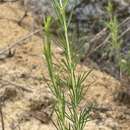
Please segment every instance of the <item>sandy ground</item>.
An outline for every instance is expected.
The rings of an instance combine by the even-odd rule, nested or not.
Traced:
[[[0,61],[0,95],[5,96],[5,101],[2,106],[3,114],[4,118],[5,130],[54,130],[53,125],[49,122],[50,118],[49,119],[48,114],[43,114],[49,112],[47,111],[51,111],[48,102],[51,100],[52,96],[46,84],[45,80],[43,80],[43,76],[47,78],[47,68],[44,60],[42,57],[42,39],[36,36],[32,37],[22,42],[17,46],[10,50],[15,54],[11,57],[1,58]],[[89,76],[86,82],[88,84],[92,84],[87,91],[81,106],[83,106],[89,102],[95,102],[97,107],[102,108],[102,107],[108,109],[104,112],[100,111],[93,111],[94,116],[92,121],[88,122],[86,125],[86,129],[93,130],[130,130],[130,108],[129,104],[125,104],[125,105],[114,100],[117,91],[126,88],[121,83],[109,75],[99,70],[94,70]],[[17,5],[13,4],[9,5],[10,4],[2,4],[0,7],[0,51],[15,43],[16,41],[25,36],[29,33],[28,26],[31,21],[31,17],[26,18],[23,23],[24,27],[18,25],[16,21],[23,15],[23,11],[21,11]],[[38,101],[46,105],[42,108],[36,113],[32,114],[27,114],[30,109],[31,105],[33,101]],[[90,69],[88,66],[79,65],[79,70],[85,71]],[[41,114],[39,117],[37,113]],[[0,130],[1,130],[1,123],[0,125]],[[44,108],[44,112],[42,110]]]

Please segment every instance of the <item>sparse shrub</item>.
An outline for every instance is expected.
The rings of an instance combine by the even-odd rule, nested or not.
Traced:
[[[128,74],[130,74],[130,55],[129,51],[125,56],[121,51],[122,43],[122,39],[120,37],[120,30],[118,21],[117,17],[113,15],[113,7],[111,3],[112,2],[109,2],[107,8],[106,8],[108,12],[109,18],[110,20],[106,22],[106,25],[110,32],[111,39],[110,40],[111,45],[110,49],[111,49],[110,57],[113,56],[114,56],[115,60],[114,58],[115,61],[114,61],[119,69],[121,71],[119,72],[124,72]]]
[[[106,22],[106,25],[110,32],[110,45],[111,43],[110,52],[110,57],[113,56],[115,57],[115,62],[117,63],[118,67],[121,59],[121,52],[120,54],[121,48],[121,41],[119,37],[119,33],[120,33],[118,21],[116,16],[113,15],[113,7],[111,2],[109,2],[107,8],[106,8],[108,12],[109,18],[110,20]]]
[[[53,122],[57,130],[83,130],[86,123],[89,120],[91,108],[93,106],[83,108],[80,112],[78,109],[84,94],[84,88],[85,84],[84,82],[88,76],[91,71],[82,73],[77,75],[76,71],[77,65],[77,56],[72,46],[73,41],[71,39],[68,34],[68,30],[69,24],[68,20],[66,16],[66,12],[65,10],[68,3],[68,0],[52,0],[55,11],[57,18],[57,22],[62,30],[63,30],[63,33],[59,34],[59,40],[60,40],[59,44],[62,48],[64,52],[64,53],[59,63],[54,64],[54,59],[52,49],[52,45],[53,41],[51,38],[52,34],[50,32],[51,28],[51,24],[53,20],[52,17],[48,16],[46,20],[44,22],[45,38],[44,43],[44,55],[47,63],[49,76],[51,81],[48,85],[57,102],[55,108],[55,113],[57,117],[57,121]],[[62,76],[62,74],[64,75],[66,76]],[[67,95],[65,94],[67,91]]]

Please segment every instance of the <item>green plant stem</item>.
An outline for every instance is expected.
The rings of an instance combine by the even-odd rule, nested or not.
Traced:
[[[50,36],[49,31],[50,23],[50,19],[45,22],[45,28],[46,36],[44,50],[45,57],[47,62],[48,70],[48,71],[51,81],[50,85],[49,83],[50,88],[56,99],[57,103],[55,107],[55,111],[57,118],[57,122],[56,126],[57,130],[83,130],[83,127],[86,122],[86,120],[88,117],[88,111],[80,112],[82,113],[78,114],[78,107],[81,100],[83,87],[84,86],[83,83],[87,76],[86,74],[81,75],[77,76],[76,73],[76,66],[77,64],[74,59],[73,61],[73,56],[76,56],[71,47],[72,40],[71,42],[68,33],[68,23],[66,15],[66,11],[65,11],[68,0],[52,0],[58,17],[58,22],[60,27],[63,28],[64,33],[63,33],[62,37],[60,34],[62,40],[63,48],[65,52],[64,58],[62,60],[61,64],[59,63],[56,64],[62,65],[63,69],[67,73],[67,77],[63,78],[59,72],[55,68],[55,64],[53,64],[53,59],[51,47]],[[70,102],[68,101],[67,103],[67,96],[66,98],[62,86],[64,85],[67,89],[67,90],[69,93]],[[69,113],[65,110],[68,108],[69,108]]]
[[[67,47],[67,53],[69,61],[70,70],[72,83],[72,89],[74,97],[74,102],[73,111],[75,123],[74,126],[75,124],[75,130],[79,130],[78,121],[78,115],[76,109],[77,111],[77,100],[76,96],[77,98],[76,91],[75,79],[74,76],[75,78],[74,73],[74,69],[72,65],[73,63],[72,62],[72,58],[70,49],[70,45],[68,37],[68,31],[67,27],[65,13],[63,16],[64,23],[63,21],[64,25],[65,36]]]

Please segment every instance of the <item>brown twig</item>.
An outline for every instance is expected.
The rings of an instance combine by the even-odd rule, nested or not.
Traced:
[[[109,38],[110,40],[110,35],[108,35],[103,42],[96,47],[95,48],[95,49],[91,51],[91,52],[87,54],[87,58],[89,56],[96,51],[101,47],[105,45],[107,44],[105,43],[108,43]]]
[[[2,79],[0,78],[1,81],[6,82],[6,84],[10,84],[18,88],[19,89],[20,89],[27,92],[33,92],[31,90],[26,88],[22,85],[15,83],[11,81]]]
[[[2,109],[2,105],[0,103],[1,107],[0,105],[0,110],[1,122],[2,130],[5,130],[4,120],[3,115]]]
[[[4,50],[0,50],[0,55],[5,53],[9,51],[7,50],[10,50],[14,47],[20,44],[22,44],[20,43],[26,40],[36,34],[40,32],[41,31],[43,30],[41,29],[39,29],[35,31],[30,33],[25,36],[21,38],[18,38],[20,39],[15,42],[9,44],[11,45],[9,46],[8,47],[3,49]]]
[[[17,2],[19,0],[8,0],[10,1],[5,0],[1,0],[0,3],[6,3],[13,2]]]
[[[123,37],[124,35],[130,31],[130,27],[128,28],[123,32],[121,34],[119,37],[119,39]]]

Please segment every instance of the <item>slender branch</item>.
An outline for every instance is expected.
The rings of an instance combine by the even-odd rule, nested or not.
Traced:
[[[2,130],[5,130],[5,126],[4,121],[2,109],[2,105],[0,103],[1,107],[0,105],[0,110],[1,122]]]
[[[22,85],[15,83],[11,81],[2,79],[0,77],[0,81],[3,81],[7,83],[5,84],[10,84],[16,87],[17,87],[17,88],[30,93],[32,92],[30,89],[26,88]]]
[[[8,47],[3,49],[4,50],[0,50],[0,55],[5,53],[9,51],[7,50],[9,50],[18,45],[22,43],[20,42],[22,42],[26,40],[36,34],[40,32],[41,31],[43,30],[41,29],[39,29],[35,31],[30,33],[23,37],[18,39],[16,42],[10,43],[10,47],[9,45]]]

